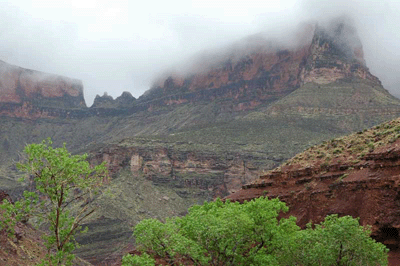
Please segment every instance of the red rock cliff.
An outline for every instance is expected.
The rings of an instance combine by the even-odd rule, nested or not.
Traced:
[[[400,119],[392,121],[375,127],[368,131],[356,133],[347,137],[329,141],[307,150],[290,160],[282,166],[260,177],[256,182],[243,186],[241,190],[227,197],[234,201],[250,200],[261,196],[278,197],[289,205],[290,209],[286,215],[294,215],[297,219],[299,225],[303,227],[309,222],[319,223],[329,214],[349,215],[360,218],[361,225],[372,225],[372,236],[385,244],[393,251],[400,247],[400,140]]]
[[[209,63],[214,60],[212,55],[197,61],[196,66],[203,66],[202,71],[195,72],[195,74],[184,74],[176,73],[155,83],[152,89],[143,96],[141,100],[148,100],[151,109],[157,106],[180,104],[204,100],[225,99],[231,99],[235,104],[237,110],[251,109],[258,105],[271,102],[282,98],[306,83],[313,82],[321,84],[331,83],[339,79],[352,78],[367,79],[380,84],[379,80],[370,73],[364,62],[362,46],[355,29],[347,19],[339,18],[327,26],[318,26],[308,25],[302,28],[294,37],[291,45],[278,45],[261,37],[255,37],[249,38],[222,55],[216,55],[218,63]]]
[[[81,81],[59,76],[22,68],[8,64],[0,60],[0,115],[6,116],[32,118],[57,116],[57,110],[73,109],[86,107],[83,95],[83,86]]]

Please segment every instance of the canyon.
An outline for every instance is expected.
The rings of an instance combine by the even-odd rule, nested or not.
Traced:
[[[127,92],[115,99],[107,95],[97,96],[92,107],[87,107],[84,100],[82,81],[26,69],[0,62],[0,185],[0,189],[7,190],[12,198],[17,198],[25,187],[15,181],[24,174],[16,170],[15,165],[22,157],[21,152],[25,144],[39,142],[50,136],[58,146],[65,142],[72,153],[89,153],[92,164],[106,161],[112,178],[110,189],[114,196],[100,195],[98,199],[98,211],[87,224],[90,229],[88,235],[77,238],[83,245],[77,254],[96,264],[106,264],[132,246],[131,227],[143,218],[162,218],[184,214],[189,206],[219,197],[234,197],[240,201],[263,194],[284,197],[290,205],[291,190],[298,196],[292,203],[308,202],[297,206],[301,223],[308,222],[309,218],[316,219],[305,206],[313,206],[314,198],[332,194],[326,204],[332,204],[332,210],[341,211],[335,199],[340,188],[352,198],[350,191],[364,185],[342,183],[329,191],[333,177],[322,178],[318,169],[304,167],[304,172],[310,171],[317,176],[309,181],[298,181],[312,177],[289,178],[286,169],[265,174],[303,150],[332,138],[358,131],[400,116],[400,101],[384,89],[379,79],[371,74],[363,57],[362,46],[354,27],[345,20],[337,19],[326,28],[310,24],[304,25],[295,36],[294,45],[287,48],[258,35],[242,40],[216,55],[212,53],[207,57],[201,57],[193,64],[202,68],[184,73],[171,73],[159,78],[149,90],[137,99]],[[319,193],[313,194],[314,189],[302,191],[304,184],[319,183],[313,180],[321,180]],[[389,224],[379,220],[374,232],[378,240],[380,230]],[[375,181],[374,186],[383,187],[391,182]],[[333,176],[342,175],[344,170],[333,170]],[[376,222],[369,216],[361,221]],[[358,196],[357,202],[362,202],[364,196]],[[377,192],[376,197],[381,197],[385,192]],[[321,209],[320,218],[327,211]],[[368,178],[364,180],[369,188]],[[354,205],[354,210],[362,210]]]

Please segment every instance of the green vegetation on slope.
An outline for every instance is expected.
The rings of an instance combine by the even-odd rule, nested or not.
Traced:
[[[75,234],[81,229],[81,225],[96,209],[90,208],[88,204],[99,190],[102,184],[107,179],[107,172],[104,164],[99,165],[92,168],[86,160],[88,154],[72,156],[65,147],[59,148],[53,148],[51,138],[39,144],[31,144],[26,146],[24,150],[27,156],[26,162],[18,164],[18,168],[28,173],[28,182],[34,183],[35,191],[31,192],[25,191],[23,199],[12,204],[5,199],[1,207],[5,207],[5,215],[1,216],[0,229],[7,229],[12,233],[16,222],[27,221],[31,215],[48,226],[48,233],[43,236],[47,250],[46,258],[42,260],[43,265],[72,265],[75,256],[71,253],[76,249]],[[73,204],[77,210],[71,211]],[[37,201],[40,196],[40,203]]]
[[[137,242],[138,249],[142,252],[141,256],[126,255],[123,260],[123,266],[146,265],[155,265],[154,258],[161,259],[170,265],[301,265],[387,265],[387,257],[388,249],[383,245],[370,238],[370,230],[359,225],[358,220],[346,215],[340,218],[336,215],[330,215],[319,225],[310,225],[304,230],[300,230],[294,217],[278,219],[279,212],[288,210],[285,204],[277,199],[270,200],[262,197],[243,204],[226,202],[220,200],[191,207],[188,214],[181,218],[172,218],[163,223],[155,219],[144,220],[135,227],[134,232]]]
[[[381,147],[385,147],[400,138],[400,118],[386,122],[368,129],[351,134],[343,137],[332,139],[328,141],[324,141],[320,144],[312,147],[297,155],[283,164],[284,166],[299,165],[304,167],[313,164],[327,164],[333,161],[344,163],[347,162],[356,163],[369,153],[373,152]]]
[[[151,181],[142,176],[133,176],[131,172],[124,168],[112,181],[107,188],[108,192],[101,195],[90,204],[98,209],[83,226],[89,228],[88,232],[84,234],[78,234],[76,238],[81,247],[77,250],[76,254],[94,262],[102,259],[98,255],[114,257],[122,255],[124,248],[132,246],[134,241],[131,236],[131,228],[142,220],[150,218],[155,218],[163,220],[167,217],[181,215],[185,214],[188,208],[196,202],[184,199],[177,195],[172,189],[153,185]]]
[[[380,112],[385,111],[384,108],[393,108],[393,110],[399,109],[399,100],[387,92],[381,85],[371,81],[357,78],[352,79],[342,79],[326,84],[320,84],[311,82],[307,83],[284,98],[270,105],[269,109],[284,107],[281,111],[285,113],[296,112],[298,107],[306,108],[301,112],[306,113],[307,108],[318,108],[321,113],[325,110],[330,110],[331,114],[348,114],[349,111],[360,111],[368,113]],[[313,113],[308,114],[313,116]],[[376,110],[373,108],[379,108]]]

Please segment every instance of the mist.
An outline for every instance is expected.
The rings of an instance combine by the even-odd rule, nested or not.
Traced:
[[[166,71],[184,69],[200,54],[206,55],[208,51],[225,51],[227,47],[250,35],[261,34],[267,38],[278,40],[283,45],[291,43],[291,33],[301,23],[313,21],[323,23],[337,16],[346,15],[352,18],[361,40],[367,65],[373,74],[379,77],[383,84],[392,94],[400,96],[400,70],[397,66],[400,62],[400,56],[397,52],[400,42],[400,33],[397,29],[400,19],[397,15],[400,8],[398,1],[331,1],[309,0],[304,1],[288,0],[263,1],[247,0],[180,1],[176,0],[166,1],[153,0],[147,1],[111,0],[76,0],[64,1],[44,0],[40,1],[6,0],[0,6],[0,60],[22,67],[56,74],[82,80],[84,85],[85,99],[88,106],[92,104],[94,97],[105,92],[116,98],[124,91],[129,91],[133,96],[138,97],[151,87],[152,82]]]

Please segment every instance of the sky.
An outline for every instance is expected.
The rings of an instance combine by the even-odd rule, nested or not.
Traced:
[[[345,14],[350,15],[354,20],[363,45],[366,62],[372,73],[380,78],[384,85],[392,94],[400,96],[400,47],[400,1],[394,0],[256,0],[81,0],[0,0],[0,60],[26,68],[52,73],[82,80],[86,102],[90,107],[96,94],[102,95],[106,92],[115,98],[127,91],[137,98],[150,88],[155,78],[177,64],[187,61],[195,55],[207,50],[220,49],[247,36],[263,32],[275,37],[283,36],[300,23],[306,21],[318,21]]]

